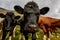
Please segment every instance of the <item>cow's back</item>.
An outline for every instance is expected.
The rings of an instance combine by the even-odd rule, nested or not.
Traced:
[[[51,25],[51,23],[53,23],[57,21],[60,21],[60,19],[50,18],[52,17],[46,17],[40,16],[38,22],[38,23],[42,24],[40,23]]]

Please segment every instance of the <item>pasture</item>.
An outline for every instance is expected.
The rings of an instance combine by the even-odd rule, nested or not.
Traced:
[[[15,33],[16,37],[14,38],[11,39],[13,40],[20,40],[18,39],[19,37],[20,32],[20,28],[17,24],[16,29],[16,33],[15,31],[16,35]],[[43,34],[44,34],[42,30],[40,28],[39,32],[37,32],[38,37],[37,40],[43,40]],[[60,30],[59,28],[57,31],[59,34],[58,33],[59,37],[59,38],[56,38],[54,32],[53,34],[52,32],[53,36],[54,37],[50,36],[51,40],[60,40]],[[0,7],[0,13],[2,13],[7,14],[5,13],[9,10],[3,9],[1,9]],[[29,40],[31,40],[31,34],[27,35],[29,36]],[[15,14],[15,15],[19,15],[21,14],[17,14],[17,12],[13,11]],[[7,38],[7,40],[8,40],[8,39]]]
[[[42,30],[40,28],[39,32],[37,32],[38,37],[37,40],[43,40],[43,34],[44,34]],[[13,40],[18,40],[19,37],[18,37],[20,33],[19,31],[20,29],[18,25],[16,27],[16,35],[15,33],[16,37],[14,38],[11,39]],[[58,33],[59,37],[59,38],[56,38],[55,34],[53,33],[52,32],[53,36],[54,37],[50,36],[51,40],[60,40],[60,30],[59,28],[57,31],[59,34]],[[31,34],[27,35],[29,36],[29,40],[31,40]]]

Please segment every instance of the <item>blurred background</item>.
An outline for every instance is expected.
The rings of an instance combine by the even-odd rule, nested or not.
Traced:
[[[47,16],[56,18],[60,18],[60,0],[33,0],[34,1],[37,3],[40,9],[47,6],[50,8],[49,12],[45,15],[43,16]],[[0,0],[0,7],[5,8],[11,10],[15,10],[13,9],[14,5],[19,5],[24,8],[24,6],[27,2],[32,1],[32,0]]]

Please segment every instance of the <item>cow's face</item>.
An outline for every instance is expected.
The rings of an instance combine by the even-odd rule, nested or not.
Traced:
[[[38,5],[34,2],[29,2],[25,5],[24,9],[21,7],[16,5],[14,8],[18,13],[24,14],[24,19],[23,17],[24,20],[26,29],[32,28],[29,30],[34,30],[32,29],[37,30],[38,23],[37,25],[37,23],[40,12],[40,11],[44,11],[40,13],[43,14],[44,14],[50,9],[47,7],[46,7],[40,10],[39,9]],[[47,9],[47,10],[46,11],[46,9]],[[44,13],[44,12],[45,12],[45,13]]]
[[[15,16],[13,12],[7,12],[7,14],[6,15],[0,14],[2,18],[3,16],[5,19],[3,21],[3,27],[7,30],[12,30],[15,26],[17,22],[17,19],[21,18],[19,16]]]

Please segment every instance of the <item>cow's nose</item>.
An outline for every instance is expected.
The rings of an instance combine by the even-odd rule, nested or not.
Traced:
[[[30,24],[29,27],[38,27],[34,24]]]

